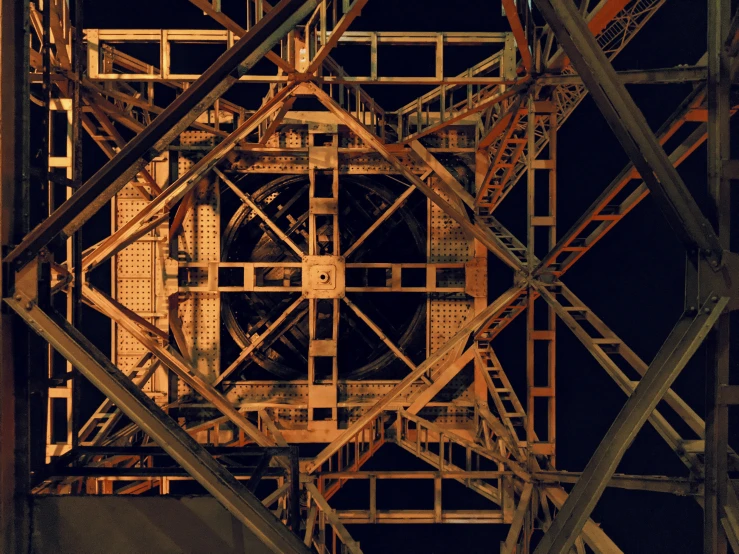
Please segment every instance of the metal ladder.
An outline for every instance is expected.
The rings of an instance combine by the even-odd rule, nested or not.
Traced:
[[[497,415],[511,434],[518,442],[519,447],[524,446],[526,441],[519,436],[519,430],[525,433],[526,413],[490,344],[487,340],[476,341],[476,348],[482,363],[482,368],[486,375],[486,382],[489,377],[488,388],[491,394]]]

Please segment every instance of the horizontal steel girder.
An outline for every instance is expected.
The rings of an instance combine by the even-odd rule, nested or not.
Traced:
[[[261,540],[276,553],[307,553],[307,549],[259,500],[242,485],[199,444],[182,429],[151,400],[142,392],[91,343],[68,323],[49,316],[28,296],[19,293],[5,301],[34,331],[44,338],[95,386],[158,444],[195,479]]]
[[[6,258],[5,262],[27,263],[45,246],[59,234],[67,239],[141,171],[148,162],[158,155],[237,80],[239,75],[251,68],[299,22],[315,8],[318,0],[283,0],[263,18],[230,49],[218,58],[214,64],[196,81],[180,95],[148,126],[125,146],[47,219],[30,232]]]

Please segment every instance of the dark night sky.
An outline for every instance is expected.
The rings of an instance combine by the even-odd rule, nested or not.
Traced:
[[[651,198],[647,198],[571,270],[563,280],[643,359],[651,360],[682,310],[684,249],[667,225]],[[558,465],[561,469],[581,470],[625,400],[623,394],[566,327],[558,326]],[[606,492],[592,516],[626,553],[694,553],[702,550],[702,511],[693,499],[611,489]],[[560,234],[564,233],[625,164],[628,159],[590,98],[586,98],[559,132],[558,209]],[[502,31],[508,28],[497,1],[461,0],[454,2],[422,0],[371,0],[352,29],[399,31]],[[706,3],[695,0],[670,0],[616,59],[616,69],[643,69],[695,63],[705,50]],[[497,551],[497,541],[505,537],[506,528],[487,526],[386,526],[351,526],[350,531],[366,552],[400,553],[418,551],[436,554]],[[152,28],[218,28],[185,0],[128,0],[124,6],[113,8],[108,2],[86,1],[85,27]],[[622,461],[619,472],[685,475],[686,469],[647,423]],[[629,89],[654,130],[666,119],[690,91],[691,85],[640,85]],[[518,318],[496,341],[498,355],[513,380],[520,383],[524,365],[524,318]],[[679,378],[674,388],[699,412],[703,412],[705,357],[702,348]],[[520,184],[497,211],[502,222],[524,239],[525,187]],[[694,196],[702,198],[705,185],[705,146],[681,166],[680,172]],[[396,467],[423,469],[423,463],[389,444],[364,469]],[[386,109],[394,109],[419,94],[416,89],[388,87],[369,90]],[[457,51],[448,53],[449,70],[461,71],[489,54]],[[399,483],[393,493],[410,507],[414,497],[427,493]],[[448,491],[464,507],[474,505],[478,498],[460,485]],[[334,500],[348,506],[366,493],[347,486]],[[351,71],[352,65],[361,69],[369,56],[358,59],[341,52],[335,56]],[[224,11],[237,17],[243,2],[223,0]],[[408,67],[411,60],[399,59],[379,60],[397,67]],[[510,277],[504,271],[500,281],[502,289],[508,287]],[[246,94],[259,99],[264,91],[256,87]],[[97,157],[97,153],[87,158],[86,174]]]

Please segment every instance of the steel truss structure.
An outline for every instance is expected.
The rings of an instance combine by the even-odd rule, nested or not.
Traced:
[[[274,552],[363,552],[346,524],[469,523],[507,525],[501,553],[622,552],[590,516],[606,486],[693,496],[704,509],[704,553],[739,552],[739,503],[730,476],[739,459],[728,443],[728,409],[739,402],[739,389],[729,379],[729,313],[739,307],[739,260],[731,245],[730,184],[739,174],[729,152],[730,88],[737,70],[737,22],[727,0],[708,0],[708,51],[698,64],[660,70],[615,72],[610,62],[649,21],[665,0],[502,1],[510,32],[354,32],[350,27],[370,0],[247,0],[246,21],[232,19],[217,0],[188,0],[222,27],[218,29],[87,29],[81,0],[0,1],[1,182],[3,255],[0,375],[0,503],[4,552],[29,551],[29,494],[166,495],[194,480]],[[687,251],[685,310],[654,360],[643,360],[562,281],[566,272],[651,192]],[[556,321],[569,328],[626,395],[623,408],[582,473],[557,471]],[[557,131],[589,92],[631,160],[570,230],[557,230]],[[690,471],[687,479],[615,473],[624,453],[647,420]],[[692,83],[693,91],[659,130],[651,131],[624,83]],[[679,373],[709,334],[713,363],[703,417],[670,388]],[[428,480],[434,499],[424,510],[378,510],[378,480]],[[525,388],[516,389],[498,358],[496,336],[522,313],[526,327]],[[385,74],[377,53],[409,46],[434,49],[434,70],[426,76]],[[710,214],[703,215],[675,168],[707,141]],[[427,471],[366,471],[362,466],[388,441],[430,465]],[[527,189],[526,241],[501,225],[495,213],[516,185]],[[427,85],[429,91],[395,110],[383,109],[368,92],[369,86]],[[484,46],[494,53],[456,76],[445,73],[445,48],[462,45]],[[444,480],[455,480],[489,501],[488,509],[452,510],[441,493]],[[110,355],[85,335],[81,306],[94,308],[111,326]],[[334,509],[330,501],[348,482],[367,481],[364,509]],[[82,141],[86,134],[110,160],[87,179],[82,178]],[[334,58],[347,46],[368,52],[368,75],[350,75]],[[510,287],[497,298],[488,294],[488,256],[510,268]],[[110,213],[110,233],[86,249],[81,242],[99,212]],[[193,72],[182,45],[193,45],[217,54],[203,73]],[[256,107],[225,99],[232,88],[268,89]],[[31,132],[40,134],[42,166],[29,165]],[[158,65],[134,57],[132,45],[154,52]],[[43,112],[43,129],[30,128],[30,105]],[[105,395],[90,410],[86,380]],[[253,72],[264,57],[272,63],[272,72]]]

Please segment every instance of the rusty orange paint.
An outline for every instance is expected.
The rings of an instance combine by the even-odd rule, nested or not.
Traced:
[[[514,0],[502,0],[505,13],[511,27],[512,32],[517,44],[522,60],[526,72],[530,72],[532,64],[532,59],[526,38],[525,32],[519,17]]]

